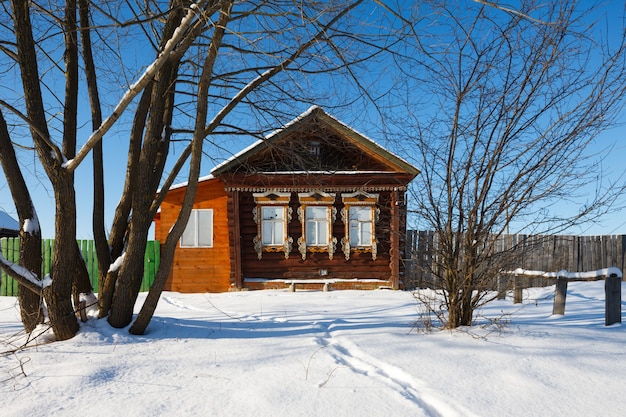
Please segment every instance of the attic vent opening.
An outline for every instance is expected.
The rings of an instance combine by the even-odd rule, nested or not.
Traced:
[[[318,141],[310,141],[309,144],[309,151],[310,155],[319,157],[321,154],[321,143]]]

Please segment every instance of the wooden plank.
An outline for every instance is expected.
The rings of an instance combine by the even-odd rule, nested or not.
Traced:
[[[10,245],[10,252],[9,256],[11,257],[11,261],[17,264],[19,264],[20,257],[19,238],[12,238]],[[18,282],[11,278],[8,284],[11,284],[10,292],[11,290],[11,295],[16,296],[18,295]]]
[[[564,315],[565,313],[566,297],[567,293],[568,279],[564,277],[558,277],[555,288],[555,295],[552,315]]]
[[[620,240],[618,238],[618,243],[619,245],[617,253],[619,254],[619,257],[618,264],[622,271],[622,276],[625,281],[626,279],[626,274],[623,273],[626,272],[626,235],[622,235]]]
[[[4,272],[0,270],[0,296],[7,296],[8,294],[7,288],[9,276]],[[8,240],[11,238],[2,238],[0,241],[0,247],[3,258],[8,260],[8,251],[9,253],[8,244]]]

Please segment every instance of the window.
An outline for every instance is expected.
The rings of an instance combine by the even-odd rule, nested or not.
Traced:
[[[336,248],[337,239],[332,236],[332,226],[336,217],[336,208],[334,207],[335,195],[319,191],[318,192],[302,193],[298,194],[300,205],[298,209],[298,215],[302,228],[302,235],[298,240],[298,249],[304,261],[308,252],[328,252],[330,260],[332,259]]]
[[[262,244],[265,246],[275,246],[284,244],[285,212],[285,206],[261,206],[262,214]]]
[[[306,241],[309,246],[328,246],[329,218],[329,207],[325,206],[308,206],[306,209],[306,223],[305,227],[306,231]]]
[[[309,144],[309,151],[310,155],[317,157],[321,156],[321,145],[319,141],[310,141]]]
[[[257,234],[253,239],[254,248],[259,260],[262,259],[263,252],[284,252],[286,258],[288,258],[292,248],[293,239],[288,236],[288,225],[291,221],[292,209],[289,205],[291,193],[285,192],[276,192],[270,191],[263,193],[254,193],[253,195],[256,205],[253,211],[253,216],[254,220],[257,225]]]
[[[373,228],[372,215],[372,208],[368,206],[353,206],[349,208],[349,240],[352,245],[358,247],[372,246],[372,232]]]
[[[341,244],[346,260],[349,260],[352,251],[357,252],[367,252],[372,254],[372,259],[375,260],[377,256],[377,240],[375,230],[375,225],[378,219],[379,210],[376,206],[378,199],[378,194],[370,194],[363,192],[355,192],[357,193],[342,194],[342,201],[344,205],[342,212],[342,218],[345,225],[345,235],[342,239]]]
[[[188,222],[180,240],[180,247],[213,247],[213,209],[193,209],[190,215]]]

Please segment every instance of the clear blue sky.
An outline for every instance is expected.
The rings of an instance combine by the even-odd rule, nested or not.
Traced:
[[[105,175],[107,183],[106,208],[106,223],[110,226],[116,204],[121,194],[124,179],[127,150],[127,125],[123,124],[106,136],[104,141],[105,153]],[[50,238],[54,236],[54,202],[52,192],[45,173],[34,161],[34,156],[22,153],[24,170],[40,220],[43,237]],[[89,156],[76,171],[77,210],[78,239],[91,239],[92,182],[92,171],[91,156]],[[615,146],[605,161],[605,171],[606,179],[615,178],[623,174],[626,168],[626,127],[620,127],[605,133],[598,140],[596,147],[592,152],[612,146]],[[374,114],[373,107],[364,109],[356,105],[353,109],[347,109],[341,113],[329,112],[341,120],[385,146],[389,146],[378,135],[374,126],[376,122],[369,121],[365,115]],[[586,225],[571,232],[585,234],[626,234],[626,208],[601,218],[600,223]],[[203,164],[202,175],[208,174],[213,166],[257,139],[238,137],[230,140],[214,160],[205,157]],[[17,219],[12,199],[2,172],[0,172],[0,209]],[[609,6],[615,9],[613,13],[608,13],[612,18],[619,19],[623,14],[623,2],[609,2]],[[91,123],[85,122],[80,134],[85,138],[89,135],[88,127]],[[0,95],[7,95],[7,87],[0,87]],[[172,153],[176,155],[183,149],[173,148]],[[303,104],[301,108],[293,111],[304,111],[308,106]],[[565,210],[576,209],[571,207],[562,207]],[[626,124],[626,115],[621,121]],[[621,203],[626,205],[626,198]],[[85,142],[79,139],[79,143]]]

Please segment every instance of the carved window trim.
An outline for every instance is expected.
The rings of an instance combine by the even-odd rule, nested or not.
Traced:
[[[268,191],[261,193],[253,193],[255,204],[253,211],[253,219],[257,226],[257,233],[253,240],[254,249],[257,254],[259,260],[261,260],[263,252],[283,252],[287,260],[292,249],[293,239],[288,233],[288,226],[292,219],[292,209],[289,205],[291,193],[285,192]],[[276,243],[268,244],[263,242],[263,229],[264,225],[272,224],[272,229],[276,223],[275,219],[264,222],[263,217],[264,208],[272,208],[281,210],[283,237]]]
[[[346,260],[350,259],[351,252],[358,252],[371,253],[372,260],[376,260],[378,239],[376,237],[376,224],[379,220],[380,210],[377,206],[379,195],[359,191],[352,193],[345,193],[341,195],[344,206],[341,212],[343,222],[345,226],[345,231],[344,236],[341,241],[342,250]],[[352,221],[351,210],[355,211],[363,208],[371,210],[371,242],[363,244],[359,244],[356,242],[351,242],[350,237],[351,223],[364,223],[361,221]]]
[[[327,252],[330,260],[332,260],[337,246],[337,238],[333,236],[333,225],[336,219],[337,211],[336,207],[334,206],[336,195],[335,193],[327,193],[320,191],[313,191],[315,192],[298,193],[300,206],[298,208],[298,218],[301,224],[302,229],[302,233],[298,241],[298,250],[301,255],[302,260],[306,260],[307,252]],[[306,208],[318,208],[322,207],[326,209],[326,232],[327,242],[314,244],[307,241],[307,225],[314,224],[317,226],[321,223],[319,218],[312,221],[307,216],[311,211]]]

